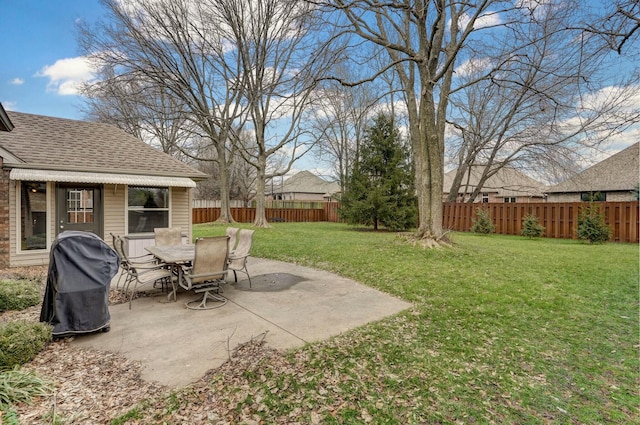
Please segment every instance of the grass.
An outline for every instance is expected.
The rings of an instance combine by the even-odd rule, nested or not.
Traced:
[[[319,420],[323,423],[449,423],[634,423],[638,420],[640,379],[638,307],[639,246],[628,244],[589,245],[575,241],[491,235],[453,234],[454,247],[429,251],[410,244],[395,234],[359,230],[343,225],[323,223],[277,223],[270,229],[257,229],[251,255],[302,264],[335,272],[415,303],[413,309],[324,342],[308,345],[289,354],[291,372],[264,363],[259,370],[260,379],[247,378],[248,395],[236,408],[271,423],[293,414],[305,421]],[[226,226],[196,224],[193,237],[224,234]]]
[[[2,418],[2,411],[10,411],[10,407],[14,404],[20,402],[30,403],[34,397],[50,395],[53,391],[53,384],[43,379],[32,373],[15,368],[0,371],[0,421],[8,418]]]

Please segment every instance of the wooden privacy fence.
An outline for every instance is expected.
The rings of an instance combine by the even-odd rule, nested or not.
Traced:
[[[576,202],[574,203],[487,203],[483,204],[451,203],[443,203],[443,228],[457,231],[469,231],[477,208],[487,208],[499,234],[520,235],[523,219],[528,213],[538,217],[541,225],[545,227],[545,237],[575,239],[579,211],[586,203]],[[639,243],[640,225],[640,205],[638,201],[630,202],[602,202],[596,203],[604,213],[606,223],[612,228],[611,241]],[[326,202],[323,208],[266,208],[267,220],[273,222],[338,222],[338,202]],[[211,222],[219,219],[220,208],[192,208],[193,224]],[[249,223],[255,220],[255,208],[231,208],[232,218],[241,223]]]
[[[338,202],[326,202],[322,208],[308,208],[304,209],[298,208],[266,208],[266,217],[269,222],[320,222],[324,221],[337,222],[338,218],[337,212],[338,206]],[[220,208],[192,208],[192,219],[194,224],[212,222],[218,219],[220,215]],[[252,223],[255,219],[255,208],[231,208],[231,213],[235,221],[242,223]]]
[[[492,203],[484,204],[444,203],[443,208],[443,228],[458,231],[470,231],[477,208],[487,208],[498,234],[519,235],[521,231],[523,218],[528,214],[534,215],[538,218],[541,225],[545,227],[544,237],[555,238],[577,239],[576,231],[578,224],[578,216],[580,208],[589,205],[582,202],[572,203]],[[630,202],[597,202],[600,209],[604,214],[605,220],[612,230],[611,241],[637,243],[639,239],[640,221],[640,205],[638,201]]]

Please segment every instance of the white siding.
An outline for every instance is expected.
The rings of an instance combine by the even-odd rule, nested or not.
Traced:
[[[548,195],[547,202],[581,202],[581,193],[576,192],[574,193],[549,193]],[[606,202],[626,202],[635,200],[631,190],[627,191],[606,192]]]
[[[189,243],[191,239],[190,235],[191,231],[191,205],[190,188],[172,187],[170,199],[171,204],[170,227],[179,227],[183,234],[187,234]]]
[[[112,239],[110,233],[122,236],[126,234],[125,224],[126,208],[126,185],[109,185],[104,185],[104,191],[103,196],[104,202],[103,206],[104,216],[104,235],[103,239],[110,245],[112,245]]]

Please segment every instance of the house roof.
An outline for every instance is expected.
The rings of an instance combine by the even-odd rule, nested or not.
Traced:
[[[340,185],[336,182],[329,182],[308,171],[301,171],[290,177],[276,190],[283,193],[315,193],[324,195],[324,194],[328,193],[332,195],[340,191]]]
[[[4,158],[4,167],[9,168],[23,168],[27,169],[137,175],[189,178],[195,180],[206,179],[207,175],[156,149],[116,127],[108,124],[73,120],[8,111],[6,114],[14,126],[13,131],[0,131],[0,153]]]
[[[629,191],[634,189],[638,184],[640,180],[640,167],[639,163],[640,151],[640,141],[600,162],[588,168],[571,178],[557,185],[550,187],[546,192],[551,193],[588,192],[622,191]]]
[[[0,131],[11,131],[14,127],[6,112],[3,107],[1,103],[0,106]]]
[[[497,193],[497,197],[507,197],[528,196],[543,197],[544,188],[543,184],[527,176],[515,168],[509,167],[503,167],[486,181],[482,188],[482,192],[486,192]],[[469,186],[466,193],[472,192],[479,183],[484,167],[480,166],[474,166],[469,169]],[[449,193],[457,170],[455,169],[444,174],[443,184],[443,193]],[[466,177],[462,183],[459,193],[461,194],[465,193]]]

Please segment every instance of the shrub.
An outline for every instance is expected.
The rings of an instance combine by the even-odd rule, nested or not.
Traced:
[[[533,215],[529,214],[523,218],[522,226],[521,235],[530,238],[536,238],[542,236],[544,233],[545,228],[539,223],[539,218]]]
[[[15,417],[15,413],[8,409],[10,406],[21,402],[30,403],[34,396],[45,396],[50,394],[53,388],[51,383],[41,378],[32,372],[26,372],[16,368],[0,372],[0,408],[7,414],[6,417],[2,417],[2,423],[11,423],[10,419],[16,419],[16,424],[19,423]]]
[[[597,205],[589,204],[589,205],[580,209],[578,216],[578,223],[577,234],[579,239],[588,241],[591,243],[602,243],[608,241],[611,234],[611,230],[607,225],[604,218],[604,214],[600,212],[600,210]]]
[[[51,327],[44,323],[22,321],[8,322],[0,326],[0,370],[9,369],[26,363],[32,360],[44,347],[47,342],[51,340]]]
[[[36,281],[27,280],[0,279],[0,311],[11,310],[22,310],[38,304],[41,299],[41,294],[39,286]]]
[[[490,217],[488,209],[477,208],[476,211],[476,218],[472,220],[471,232],[479,234],[487,234],[491,233],[496,229]]]

